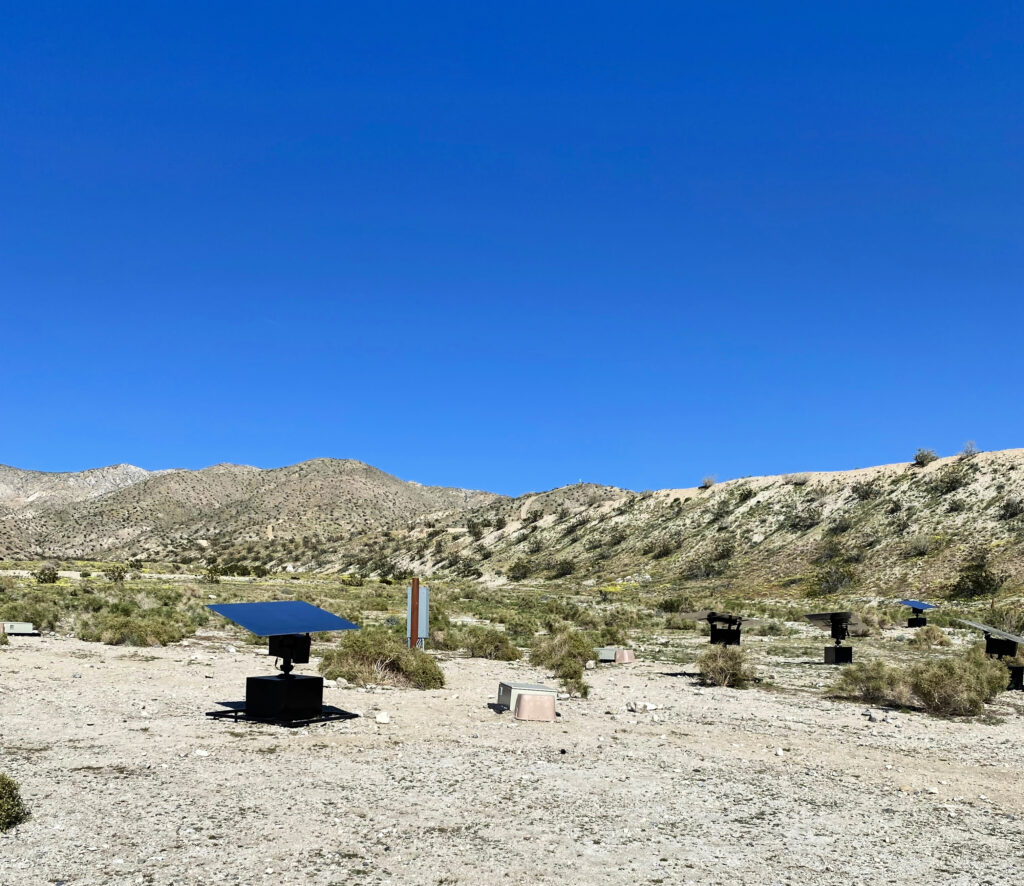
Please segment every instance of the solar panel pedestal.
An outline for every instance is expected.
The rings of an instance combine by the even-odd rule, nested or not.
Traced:
[[[824,648],[824,663],[832,665],[849,664],[853,661],[853,646],[832,645]]]
[[[908,623],[907,624],[908,628],[919,628],[927,625],[927,618],[923,616],[916,616],[908,619]]]
[[[1015,691],[1024,691],[1024,666],[1018,665],[1008,667],[1010,675],[1008,689]]]
[[[248,718],[274,720],[294,720],[315,718],[321,715],[323,703],[323,680],[320,676],[294,675],[281,675],[249,677],[246,682],[246,700],[245,713]]]
[[[734,627],[719,627],[715,623],[711,623],[710,628],[710,643],[714,645],[733,646],[737,646],[741,645],[741,630],[738,626]]]

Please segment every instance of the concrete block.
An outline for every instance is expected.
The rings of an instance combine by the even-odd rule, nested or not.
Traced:
[[[513,715],[516,720],[546,722],[552,722],[556,720],[555,699],[552,695],[530,694],[522,693],[516,697]]]
[[[633,650],[627,649],[617,649],[614,658],[614,662],[618,664],[631,663],[635,663],[635,654]]]

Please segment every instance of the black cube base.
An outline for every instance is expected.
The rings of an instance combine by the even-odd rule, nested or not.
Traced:
[[[248,677],[246,683],[246,700],[245,713],[249,718],[286,720],[307,719],[319,716],[323,705],[323,680],[320,676],[276,675],[272,676]]]
[[[824,663],[834,665],[853,663],[853,646],[836,646],[834,645],[825,647],[824,654]]]
[[[927,618],[922,616],[920,617],[910,617],[907,624],[908,628],[919,628],[927,625]]]
[[[1008,667],[1010,675],[1008,690],[1024,691],[1024,666],[1018,665]]]
[[[741,632],[740,628],[718,627],[711,623],[710,630],[710,644],[717,645],[729,646],[733,645],[737,646],[741,645]]]

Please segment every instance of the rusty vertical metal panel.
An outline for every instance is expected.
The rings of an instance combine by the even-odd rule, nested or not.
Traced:
[[[409,593],[409,601],[407,610],[409,646],[411,648],[417,648],[419,637],[419,579],[414,576]]]

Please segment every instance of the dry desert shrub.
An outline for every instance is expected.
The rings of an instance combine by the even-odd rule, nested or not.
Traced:
[[[916,648],[929,649],[934,646],[947,647],[951,645],[951,641],[942,629],[934,625],[925,625],[917,630],[911,642]]]
[[[6,632],[0,630],[0,646],[7,646],[10,642]]]
[[[753,678],[753,671],[742,648],[737,646],[714,646],[698,657],[697,662],[702,681],[709,685],[737,688],[745,688]]]
[[[511,661],[518,660],[521,656],[519,650],[510,640],[506,634],[495,629],[473,626],[466,629],[462,637],[462,645],[471,657],[503,661]]]
[[[980,647],[971,650],[963,657],[941,659],[910,667],[908,675],[908,683],[913,694],[928,712],[946,716],[965,716],[981,714],[985,703],[1007,688],[1009,676],[1007,668],[1002,662],[985,657]]]
[[[541,641],[531,652],[531,663],[549,667],[569,691],[578,692],[585,698],[589,692],[589,687],[583,680],[584,667],[586,662],[596,657],[594,646],[582,632],[571,628],[567,628]]]
[[[319,672],[329,679],[342,678],[357,685],[387,684],[424,689],[435,689],[444,687],[443,673],[434,658],[421,650],[408,648],[401,636],[382,629],[364,629],[346,632],[335,649],[328,651],[321,660]]]
[[[1008,686],[1008,670],[1002,662],[985,657],[981,647],[975,647],[962,656],[941,658],[904,668],[892,667],[879,660],[855,664],[845,668],[830,691],[833,696],[855,699],[872,704],[906,705],[916,702],[927,712],[943,716],[967,716],[981,714],[985,705]]]
[[[835,697],[849,698],[863,701],[869,704],[895,704],[907,701],[909,692],[903,672],[879,660],[855,663],[844,669],[831,689],[829,694]]]
[[[29,816],[28,810],[21,798],[18,783],[5,774],[0,773],[0,832],[6,831],[26,820]]]

